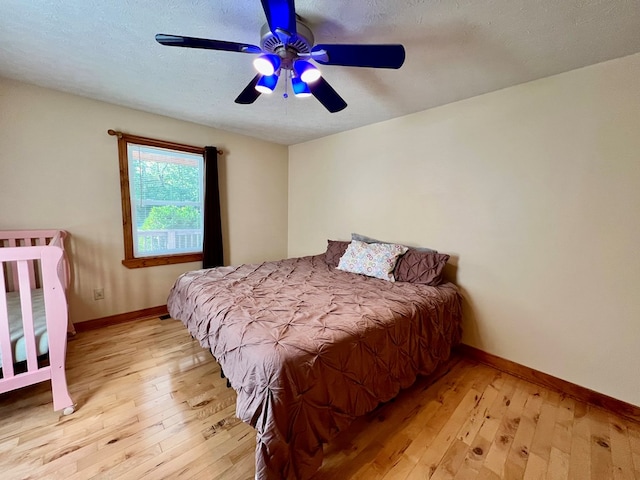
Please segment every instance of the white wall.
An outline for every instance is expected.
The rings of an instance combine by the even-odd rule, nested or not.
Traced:
[[[289,147],[289,256],[323,252],[327,238],[347,240],[352,231],[399,242],[432,247],[452,255],[453,272],[465,298],[464,342],[485,351],[640,406],[640,294],[640,61],[638,54],[303,144]]]
[[[69,298],[71,318],[77,322],[166,304],[168,291],[179,273],[201,267],[198,263],[131,269],[122,266],[123,241],[117,145],[116,138],[107,135],[108,129],[199,146],[214,145],[225,151],[219,160],[225,263],[234,264],[283,258],[287,251],[287,147],[248,137],[32,86],[0,78],[0,229],[61,228],[71,232],[70,248],[74,279]],[[106,299],[93,301],[93,288],[104,288]]]

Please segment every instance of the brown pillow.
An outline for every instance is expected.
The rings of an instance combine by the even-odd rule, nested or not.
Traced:
[[[442,282],[442,272],[445,265],[449,258],[449,255],[430,252],[424,252],[411,248],[399,259],[394,272],[395,280],[399,281],[437,286]]]
[[[350,243],[346,241],[340,241],[328,240],[327,249],[325,253],[325,260],[327,264],[331,267],[335,268],[338,266],[340,259],[344,254],[346,250]]]

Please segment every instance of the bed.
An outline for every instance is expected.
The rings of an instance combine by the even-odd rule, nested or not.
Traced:
[[[446,282],[436,286],[396,281],[386,281],[337,269],[328,249],[325,254],[278,261],[193,271],[179,277],[169,294],[168,305],[170,316],[181,321],[202,347],[211,350],[237,394],[236,415],[256,429],[256,478],[261,480],[306,479],[313,475],[322,463],[322,445],[355,419],[396,396],[400,390],[411,385],[418,375],[427,375],[449,357],[452,346],[459,342],[461,313],[459,294],[455,286]]]
[[[66,294],[69,278],[69,269],[64,249],[64,241],[68,233],[59,230],[0,231],[0,283],[4,288],[0,289],[0,394],[51,379],[54,411],[62,410],[66,416],[76,409],[68,391],[65,369],[67,334],[76,332],[68,315]]]

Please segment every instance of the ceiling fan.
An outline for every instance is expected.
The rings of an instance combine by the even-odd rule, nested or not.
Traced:
[[[253,62],[258,73],[234,101],[240,104],[251,104],[263,93],[272,93],[281,75],[285,77],[285,81],[290,80],[294,95],[300,97],[313,95],[331,113],[343,110],[348,105],[323,77],[320,71],[311,61],[324,65],[397,69],[403,65],[405,58],[405,50],[401,44],[369,44],[365,45],[343,44],[314,44],[313,32],[296,16],[294,0],[260,0],[268,22],[262,27],[260,46],[241,43],[164,34],[156,34],[156,41],[163,45],[236,52],[259,55]]]

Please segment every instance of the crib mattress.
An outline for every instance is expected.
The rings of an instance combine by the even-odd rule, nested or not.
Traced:
[[[23,330],[22,315],[19,292],[7,292],[7,302],[9,318],[11,343],[13,352],[14,363],[22,362],[27,360],[25,340]],[[43,290],[40,288],[31,290],[35,337],[36,341],[36,350],[38,356],[48,353],[48,337],[47,333]],[[2,364],[2,353],[0,350],[0,368]]]

